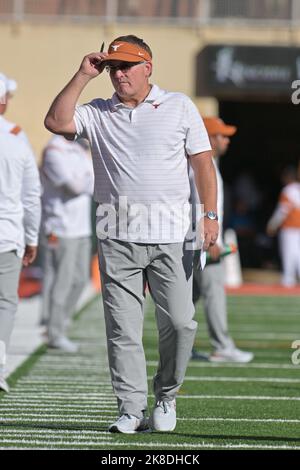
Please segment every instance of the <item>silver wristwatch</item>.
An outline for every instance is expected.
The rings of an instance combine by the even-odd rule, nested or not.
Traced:
[[[208,211],[204,213],[204,217],[206,217],[211,220],[218,220],[218,216],[216,212],[212,211]]]

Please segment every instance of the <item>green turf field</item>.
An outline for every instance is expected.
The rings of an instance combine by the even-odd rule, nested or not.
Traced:
[[[203,362],[190,361],[185,382],[177,399],[178,423],[174,433],[147,433],[129,436],[108,433],[107,428],[117,415],[116,402],[111,389],[107,363],[103,317],[99,297],[82,311],[74,323],[71,336],[81,344],[81,354],[69,355],[41,348],[10,378],[11,394],[0,393],[0,448],[71,449],[179,449],[300,449],[300,366],[293,365],[291,343],[300,338],[300,299],[296,297],[250,297],[228,296],[230,330],[239,347],[255,351],[255,361],[249,365],[225,365],[219,366]],[[145,347],[148,364],[149,388],[150,392],[149,405],[153,404],[151,379],[156,367],[157,357],[156,347],[157,339],[153,305],[149,299],[146,306],[145,331]],[[198,349],[209,351],[209,345],[202,310],[200,305],[196,314],[199,325],[197,340]]]

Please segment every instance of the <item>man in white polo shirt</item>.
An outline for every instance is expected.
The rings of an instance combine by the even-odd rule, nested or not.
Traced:
[[[77,352],[79,346],[66,336],[70,321],[78,300],[89,279],[91,250],[91,198],[94,186],[92,163],[89,153],[82,143],[67,141],[63,136],[53,136],[44,149],[41,170],[41,180],[43,188],[42,203],[42,222],[41,226],[43,253],[43,286],[41,323],[47,327],[48,342],[49,347],[56,348],[71,353]]]
[[[133,433],[147,429],[146,414],[148,393],[145,355],[142,342],[143,308],[146,281],[155,304],[159,338],[160,361],[154,380],[155,406],[150,419],[152,430],[173,431],[176,425],[176,412],[175,397],[183,381],[197,328],[192,300],[192,262],[193,252],[186,249],[185,239],[189,226],[189,213],[187,206],[190,193],[188,174],[188,161],[194,167],[197,185],[207,215],[204,219],[204,249],[214,244],[219,233],[216,210],[216,180],[207,133],[196,108],[188,97],[180,93],[170,93],[148,83],[152,70],[152,54],[150,48],[142,39],[129,35],[117,38],[110,44],[108,52],[91,53],[84,58],[78,71],[54,101],[45,119],[45,126],[53,132],[73,139],[76,135],[89,138],[92,150],[95,176],[94,198],[99,204],[97,214],[97,231],[109,360],[113,388],[117,398],[120,416],[108,429],[112,432]],[[111,99],[97,99],[76,109],[76,103],[81,93],[90,80],[99,76],[105,68],[108,72],[115,92]]]

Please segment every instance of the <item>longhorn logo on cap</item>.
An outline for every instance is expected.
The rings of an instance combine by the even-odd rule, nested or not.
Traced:
[[[114,51],[118,51],[116,50],[122,45],[124,44],[119,44],[117,45],[111,45],[111,46]]]

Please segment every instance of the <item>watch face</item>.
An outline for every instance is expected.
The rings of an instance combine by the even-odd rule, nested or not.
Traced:
[[[207,217],[212,220],[216,220],[217,219],[217,215],[216,213],[212,211],[208,211],[207,213]]]

